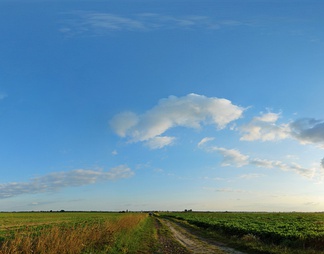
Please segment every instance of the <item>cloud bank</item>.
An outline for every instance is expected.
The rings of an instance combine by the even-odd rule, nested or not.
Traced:
[[[110,125],[117,135],[124,138],[128,138],[132,142],[143,142],[152,149],[162,148],[167,145],[171,145],[175,138],[167,136],[161,136],[170,129],[176,127],[182,127],[198,129],[203,125],[213,124],[219,129],[225,128],[227,124],[238,119],[242,116],[244,109],[231,103],[229,100],[203,96],[192,93],[182,97],[171,96],[167,98],[160,100],[157,105],[143,114],[139,115],[132,112],[125,112],[118,114],[111,119]]]
[[[74,187],[87,185],[96,183],[101,181],[110,181],[119,179],[124,178],[128,178],[134,175],[133,171],[125,165],[121,165],[107,171],[97,170],[92,170],[80,169],[64,172],[56,172],[43,176],[31,179],[31,181],[27,182],[16,182],[0,184],[0,199],[8,198],[24,194],[29,194],[42,193],[47,192],[56,191],[62,188],[69,187]]]

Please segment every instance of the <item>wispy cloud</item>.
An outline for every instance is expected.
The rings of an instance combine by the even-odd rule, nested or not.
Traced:
[[[47,192],[56,191],[62,188],[69,187],[74,187],[87,185],[96,183],[102,181],[108,181],[131,177],[134,174],[132,170],[125,165],[121,165],[106,171],[100,170],[96,170],[78,169],[70,171],[62,172],[55,172],[44,176],[38,177],[32,179],[28,182],[16,182],[6,183],[0,184],[0,199],[13,197],[24,194],[31,194]]]
[[[108,32],[125,31],[142,31],[147,29],[147,27],[142,21],[134,19],[108,13],[104,13],[84,11],[76,11],[68,13],[64,13],[65,18],[63,22],[63,25],[60,30],[63,33],[70,35],[90,34],[93,35],[100,35],[104,34]]]
[[[210,141],[213,141],[215,139],[212,137],[207,137],[203,138],[198,144],[199,149],[201,146],[202,148],[204,144]]]
[[[237,150],[235,149],[227,149],[219,147],[214,147],[211,149],[222,155],[223,159],[222,163],[220,164],[223,166],[229,166],[234,165],[238,167],[241,167],[249,164],[249,157],[245,155],[244,155]]]
[[[160,148],[173,143],[175,137],[162,136],[166,131],[177,126],[199,129],[202,125],[213,124],[219,129],[225,128],[227,124],[241,117],[243,113],[244,109],[233,104],[228,100],[194,94],[190,94],[182,97],[171,96],[165,99],[160,100],[157,105],[143,114],[139,115],[132,112],[124,112],[116,115],[110,122],[112,129],[121,137],[126,137],[132,142],[146,142],[146,145],[153,149]]]
[[[157,136],[152,138],[151,138],[146,141],[145,144],[147,146],[152,149],[159,149],[172,144],[174,143],[175,137],[161,136]]]
[[[235,20],[215,20],[214,18],[207,16],[194,15],[182,16],[176,16],[153,13],[141,13],[133,15],[128,15],[128,16],[102,12],[82,11],[75,11],[62,14],[64,18],[60,32],[71,35],[89,34],[96,35],[102,35],[108,33],[120,31],[151,31],[165,29],[186,29],[199,30],[203,29],[210,30],[220,29],[224,27],[232,27],[244,25],[248,25],[248,23]]]
[[[221,166],[234,166],[236,167],[251,166],[267,168],[272,169],[270,168],[275,168],[279,169],[283,171],[287,171],[294,172],[305,177],[309,178],[313,178],[315,174],[318,169],[314,168],[305,168],[301,166],[296,163],[292,163],[288,164],[281,161],[270,160],[257,158],[251,158],[247,155],[242,154],[241,152],[235,149],[228,149],[220,147],[209,145],[206,142],[203,146],[201,145],[197,147],[205,150],[209,152],[216,152],[222,156],[222,161]]]
[[[258,178],[265,176],[266,175],[261,174],[252,173],[248,174],[244,174],[239,176],[240,179],[244,179],[248,180]]]

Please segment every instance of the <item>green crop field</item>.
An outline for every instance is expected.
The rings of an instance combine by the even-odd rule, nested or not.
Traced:
[[[182,212],[184,213],[163,213],[161,216],[178,219],[187,222],[200,228],[207,229],[225,235],[243,239],[256,239],[260,242],[272,245],[278,245],[286,248],[308,250],[314,250],[316,254],[319,251],[324,250],[324,213],[236,213],[227,212],[211,213]]]

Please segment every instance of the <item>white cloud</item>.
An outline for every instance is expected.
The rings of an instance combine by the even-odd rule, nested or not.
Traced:
[[[156,137],[154,137],[145,142],[145,145],[152,149],[158,149],[168,145],[171,145],[175,139],[174,137],[162,136],[164,137],[158,136]]]
[[[283,162],[279,161],[269,160],[257,158],[251,158],[248,156],[243,154],[239,151],[235,149],[228,149],[210,145],[210,146],[207,145],[203,146],[197,146],[209,152],[213,152],[213,151],[218,153],[222,156],[223,160],[222,161],[221,166],[232,166],[236,167],[251,166],[267,168],[272,169],[270,168],[275,168],[279,169],[283,171],[287,171],[294,172],[307,178],[313,178],[316,174],[320,174],[318,169],[315,167],[309,168],[305,168],[301,166],[296,163],[287,164]]]
[[[312,178],[314,176],[316,169],[314,168],[304,168],[296,163],[287,164],[280,161],[265,160],[259,159],[251,159],[249,162],[250,165],[254,165],[258,167],[272,168],[276,168],[280,169],[284,171],[291,171],[308,178]]]
[[[298,119],[289,123],[278,124],[277,122],[280,116],[280,114],[273,113],[269,112],[258,117],[254,117],[249,123],[237,128],[242,134],[240,140],[247,141],[256,141],[254,140],[271,141],[280,140],[289,138],[294,139],[303,144],[317,144],[320,148],[324,148],[324,120],[320,120],[312,118],[304,118]]]
[[[44,176],[38,177],[32,179],[28,182],[16,182],[0,184],[0,199],[7,198],[23,194],[30,194],[47,192],[54,191],[58,190],[65,187],[73,187],[86,185],[90,184],[94,184],[100,181],[109,181],[124,178],[128,178],[134,175],[132,170],[125,165],[121,165],[107,171],[97,170],[93,170],[79,169],[70,171],[62,172],[55,172]]]
[[[172,143],[173,139],[172,137],[166,137],[160,136],[170,129],[178,126],[183,127],[199,129],[202,125],[213,124],[219,129],[225,128],[227,124],[241,117],[244,109],[231,103],[229,100],[210,97],[194,94],[188,94],[187,96],[181,97],[172,96],[160,100],[156,106],[141,115],[137,115],[131,112],[127,112],[121,113],[113,117],[110,124],[115,133],[122,137],[128,137],[131,142],[147,141],[147,144],[152,148],[159,148]]]
[[[259,117],[255,117],[255,119],[262,122],[275,123],[279,118],[280,114],[269,112],[265,114],[261,114],[261,116]]]
[[[223,159],[221,166],[227,166],[234,165],[238,167],[241,167],[248,164],[249,157],[242,154],[237,150],[233,149],[227,149],[211,145],[208,145],[208,141],[209,142],[214,140],[214,138],[206,137],[201,140],[198,144],[198,148],[202,149],[208,152],[216,152],[222,155]]]
[[[214,147],[213,150],[217,152],[223,156],[222,166],[229,166],[234,165],[238,167],[241,167],[246,165],[249,164],[249,157],[240,153],[238,150],[232,149],[228,149],[216,147]]]
[[[112,128],[116,133],[118,135],[122,137],[125,137],[127,131],[138,124],[139,120],[139,118],[135,113],[131,112],[123,112],[113,117],[113,118],[110,122],[110,124]]]
[[[278,124],[276,123],[279,118],[280,114],[273,113],[269,112],[270,113],[263,114],[259,117],[254,117],[251,122],[247,124],[240,127],[239,129],[243,134],[240,140],[249,141],[260,140],[264,141],[277,140],[288,138],[290,133],[290,129],[288,124]]]
[[[200,148],[204,146],[207,142],[212,141],[215,139],[212,137],[206,137],[204,138],[198,143],[198,147]]]

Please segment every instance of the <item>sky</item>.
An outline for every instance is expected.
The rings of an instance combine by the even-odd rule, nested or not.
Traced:
[[[190,209],[202,211],[301,211],[305,212],[324,211],[324,12],[324,2],[320,0],[246,0],[162,0],[58,0],[0,0],[0,211],[86,210],[107,211],[134,210],[179,210]]]

